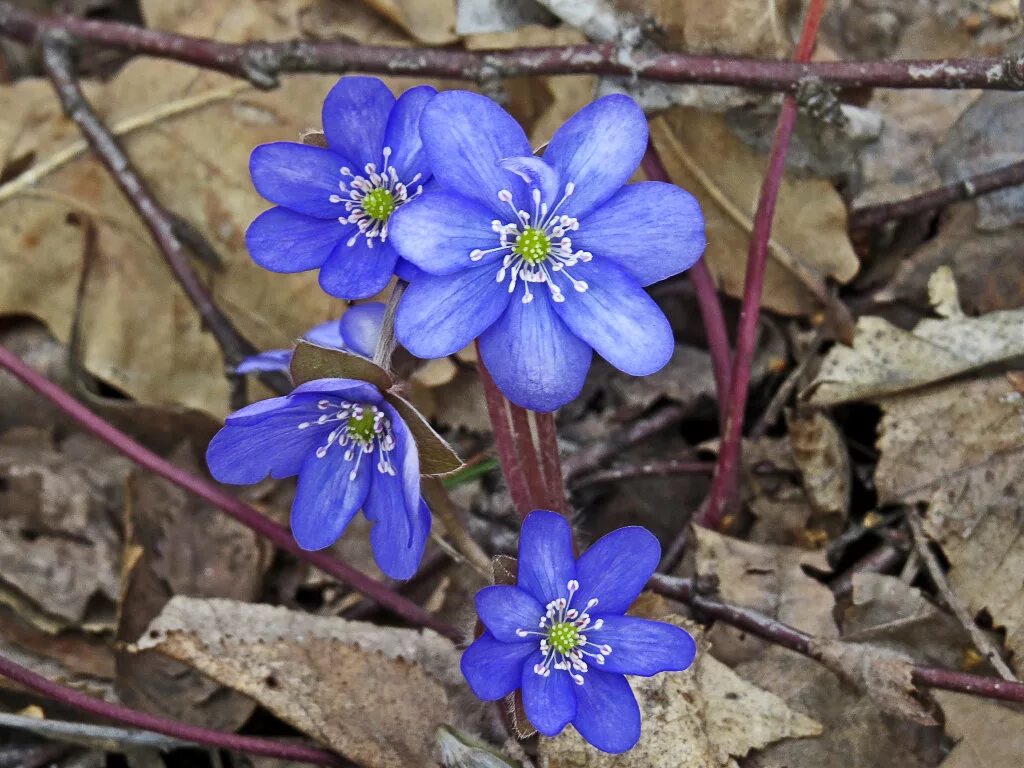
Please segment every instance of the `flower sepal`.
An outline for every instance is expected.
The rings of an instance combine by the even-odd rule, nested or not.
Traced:
[[[414,438],[419,456],[421,474],[430,476],[445,475],[461,469],[464,464],[455,451],[431,426],[426,418],[420,414],[412,404],[395,391],[395,382],[389,373],[372,361],[358,355],[341,350],[323,347],[301,340],[296,347],[291,361],[291,377],[295,386],[319,379],[337,378],[358,380],[368,382],[378,389],[383,397],[402,417]]]

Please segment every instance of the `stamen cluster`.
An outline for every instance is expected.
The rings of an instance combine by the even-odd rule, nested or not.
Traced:
[[[358,231],[346,242],[351,247],[362,236],[366,238],[367,246],[373,248],[373,240],[387,241],[388,221],[392,213],[399,207],[422,193],[423,186],[418,184],[410,195],[411,185],[416,185],[422,175],[418,173],[406,184],[401,181],[394,166],[388,165],[393,148],[386,146],[382,149],[383,165],[379,172],[375,163],[367,163],[363,170],[364,175],[356,175],[346,166],[339,169],[344,179],[338,183],[342,195],[332,194],[329,199],[331,203],[343,204],[347,214],[339,217],[340,224],[356,224]]]
[[[355,463],[350,472],[350,480],[355,478],[364,455],[378,452],[377,471],[395,477],[396,471],[390,455],[396,445],[390,423],[385,413],[375,406],[344,401],[334,402],[328,399],[321,399],[317,404],[318,409],[325,412],[314,421],[299,422],[297,429],[303,430],[315,425],[323,425],[333,420],[343,422],[328,434],[324,444],[316,448],[315,454],[317,458],[323,459],[333,444],[346,448],[344,458],[347,462],[355,459]]]

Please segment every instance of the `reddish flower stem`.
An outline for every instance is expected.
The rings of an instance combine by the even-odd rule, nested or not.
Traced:
[[[744,416],[757,336],[757,326],[766,270],[768,246],[776,203],[785,165],[786,156],[796,117],[797,105],[793,95],[787,95],[784,99],[774,134],[766,173],[762,185],[754,220],[738,328],[727,411],[716,468],[708,498],[697,518],[697,523],[716,530],[728,512],[735,506],[738,496],[738,472]],[[810,0],[795,57],[796,61],[808,61],[813,48],[824,7],[824,0]]]
[[[49,680],[5,658],[0,656],[0,675],[9,679],[43,696],[100,717],[176,738],[218,748],[267,756],[280,759],[327,766],[352,766],[350,762],[329,751],[307,746],[213,730],[153,715],[92,697]]]
[[[369,46],[340,40],[295,40],[234,44],[114,22],[67,16],[48,16],[17,8],[11,2],[0,2],[0,35],[32,45],[45,32],[60,31],[80,41],[178,61],[248,79],[259,87],[274,87],[280,74],[292,72],[346,73],[353,71],[394,75],[416,75],[480,81],[521,76],[588,74],[635,77],[665,82],[731,85],[765,90],[794,92],[802,82],[818,80],[827,85],[855,88],[869,87],[1019,90],[1024,86],[1024,57],[856,62],[817,62],[760,60],[721,56],[695,56],[673,53],[622,56],[622,50],[611,44],[586,44],[556,47],[469,51],[447,48]]]
[[[142,467],[158,475],[213,505],[270,541],[278,547],[303,559],[416,626],[428,627],[459,643],[464,637],[456,628],[379,582],[323,551],[313,552],[299,548],[288,530],[217,486],[172,464],[143,446],[99,417],[58,386],[30,367],[5,347],[0,346],[0,367],[5,369],[76,421],[83,427]]]
[[[540,457],[547,490],[548,508],[567,516],[570,510],[566,500],[566,492],[557,436],[557,426],[554,413],[534,413],[534,417],[537,427]]]
[[[534,440],[528,411],[510,402],[506,399],[507,407],[510,414],[515,446],[519,459],[519,463],[528,492],[528,511],[547,507],[548,500],[547,486],[543,476]]]
[[[731,351],[722,307],[714,280],[706,263],[702,257],[687,273],[694,286],[711,356],[720,412],[720,422],[724,427],[725,417],[725,403],[730,390],[731,372]],[[671,183],[670,178],[653,143],[651,141],[642,161],[643,171],[650,180]]]

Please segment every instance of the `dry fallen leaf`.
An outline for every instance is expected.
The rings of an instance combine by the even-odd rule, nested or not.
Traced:
[[[653,19],[665,33],[665,41],[668,48],[694,54],[709,54],[720,53],[759,58],[784,58],[792,47],[786,17],[792,3],[788,0],[722,0],[715,5],[714,13],[709,13],[705,0],[618,0],[617,4]]]
[[[442,45],[451,43],[458,39],[455,33],[456,5],[455,0],[363,0],[364,3],[373,8],[399,26],[417,40],[430,45]]]
[[[1024,713],[1003,704],[964,694],[937,690],[934,694],[945,715],[945,728],[947,735],[957,743],[939,768],[1019,768],[1024,750]]]
[[[674,182],[693,193],[701,203],[707,222],[708,248],[704,256],[720,288],[732,296],[742,296],[746,260],[757,197],[766,162],[731,133],[722,117],[676,108],[651,123],[652,138]],[[827,276],[846,283],[858,271],[858,261],[847,235],[846,206],[830,183],[817,179],[797,179],[783,178],[769,250],[769,261],[764,290],[764,305],[776,312],[792,315],[809,314],[829,299],[824,282]]]
[[[849,510],[852,479],[850,460],[845,441],[834,420],[819,411],[804,415],[796,413],[787,414],[787,423],[792,453],[801,474],[801,481],[816,518],[833,534],[837,534],[846,522]]]
[[[435,765],[431,756],[436,726],[454,721],[454,707],[448,691],[461,684],[457,653],[451,642],[430,631],[384,627],[336,618],[317,617],[276,607],[215,599],[203,600],[178,596],[172,599],[139,642],[138,650],[153,649],[198,669],[206,675],[249,696],[283,720],[367,768],[404,768],[409,765]],[[474,728],[473,714],[464,707],[460,712],[460,726]]]

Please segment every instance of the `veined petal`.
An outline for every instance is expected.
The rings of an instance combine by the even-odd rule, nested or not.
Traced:
[[[599,99],[581,109],[557,130],[544,152],[544,160],[559,172],[563,183],[571,182],[576,186],[574,192],[564,205],[564,214],[581,218],[607,200],[623,186],[638,167],[646,149],[648,140],[648,126],[642,110],[630,97],[622,95],[610,95]]]
[[[425,275],[410,284],[400,301],[396,315],[395,327],[397,338],[413,355],[423,358],[437,358],[449,355],[463,348],[496,321],[507,305],[510,297],[505,287],[496,281],[494,270],[485,267],[469,269],[450,275]]]
[[[364,459],[357,470],[355,459],[345,460],[345,448],[334,443],[321,458],[314,450],[309,452],[299,474],[299,481],[291,512],[291,527],[294,538],[301,548],[308,550],[318,550],[332,545],[341,535],[347,525],[365,501],[374,467]],[[318,445],[326,443],[325,437]]]
[[[563,516],[550,511],[536,510],[527,515],[521,527],[519,546],[518,569],[518,587],[531,595],[543,605],[565,595],[568,581],[575,579],[577,574],[574,560],[570,526]]]
[[[274,349],[244,358],[234,369],[237,374],[245,374],[256,372],[288,371],[293,351],[292,349]]]
[[[400,255],[419,268],[430,274],[449,274],[499,260],[509,251],[499,249],[498,235],[490,228],[495,215],[489,208],[469,198],[434,187],[420,197],[400,207],[389,220],[389,239]],[[474,251],[496,249],[474,261],[470,257]]]
[[[316,325],[304,334],[304,338],[311,343],[324,347],[342,349],[346,346],[339,327],[339,320],[335,319]]]
[[[378,301],[349,307],[340,320],[339,329],[344,346],[362,356],[373,358],[382,325],[386,307]]]
[[[536,650],[537,644],[532,642],[503,643],[499,641],[490,633],[486,631],[470,645],[462,655],[460,665],[462,672],[474,694],[479,698],[486,701],[498,700],[518,689],[521,685],[523,662]]]
[[[627,680],[620,674],[603,672],[591,666],[585,676],[585,684],[576,688],[577,710],[572,724],[584,739],[599,750],[615,754],[625,752],[634,746],[639,739],[641,730],[641,718],[638,705]]]
[[[555,310],[573,333],[590,344],[596,352],[625,373],[636,376],[648,375],[662,368],[670,359],[674,350],[674,337],[667,319],[659,307],[636,282],[634,278],[613,262],[595,257],[591,262],[573,266],[572,277],[587,282],[588,289],[582,293],[577,291],[563,279],[564,302],[554,304]]]
[[[514,586],[495,585],[486,587],[477,593],[475,601],[479,617],[491,632],[502,642],[518,642],[525,639],[516,634],[517,630],[538,631],[539,620],[545,615],[545,609],[536,599],[526,592]]]
[[[705,224],[699,203],[691,194],[672,184],[650,181],[627,185],[585,218],[572,239],[574,247],[595,253],[595,259],[611,259],[644,286],[648,285],[689,269],[700,257],[706,246]]]
[[[522,179],[529,190],[538,189],[541,193],[541,200],[551,206],[555,205],[561,197],[563,190],[558,172],[541,158],[531,155],[526,156],[505,158],[498,162],[502,167],[518,176]]]
[[[576,685],[565,671],[552,669],[547,676],[538,675],[534,670],[534,666],[543,662],[543,655],[538,651],[526,659],[522,668],[522,693],[524,706],[527,717],[533,726],[542,734],[549,737],[557,735],[577,714]]]
[[[318,268],[326,261],[337,244],[348,238],[355,229],[354,225],[339,223],[336,218],[326,219],[309,216],[278,206],[263,212],[251,223],[246,232],[246,245],[255,263],[267,270],[279,273],[293,273]]]
[[[509,189],[516,200],[523,199],[524,186],[519,178],[500,167],[498,162],[507,157],[531,155],[531,148],[523,129],[507,112],[487,97],[464,91],[448,91],[437,94],[427,105],[422,114],[420,131],[434,175],[443,188],[478,201],[504,216],[509,210],[496,196],[501,189]]]
[[[437,92],[435,88],[425,85],[409,89],[399,96],[389,116],[383,140],[383,145],[391,148],[392,152],[389,164],[396,168],[400,180],[410,185],[418,173],[421,177],[414,183],[423,184],[430,178],[431,172],[420,135],[420,120],[424,107]]]
[[[269,201],[308,216],[335,220],[345,213],[343,206],[330,202],[330,196],[339,194],[339,184],[342,179],[340,168],[349,164],[343,157],[327,149],[290,142],[276,142],[257,146],[250,156],[250,173],[257,192]]]
[[[393,276],[398,255],[389,243],[378,241],[371,247],[364,236],[356,230],[349,239],[339,242],[319,272],[319,284],[325,292],[335,297],[352,300],[366,298],[377,294],[387,286]]]
[[[372,476],[370,488],[363,506],[364,515],[374,523],[370,537],[376,563],[389,578],[402,580],[412,578],[421,562],[431,524],[431,517],[426,505],[419,501],[411,509],[407,503],[402,482],[398,477],[379,472],[373,464],[376,454],[371,454],[362,460],[371,464],[367,469]]]
[[[419,455],[415,440],[405,421],[393,406],[384,401],[381,406],[390,421],[395,445],[392,458],[398,479],[401,483],[407,507],[411,510],[418,510],[420,501],[420,486],[421,481]]]
[[[696,650],[696,645],[691,635],[681,628],[668,623],[627,616],[614,616],[600,615],[600,605],[594,610],[595,618],[601,618],[604,623],[600,630],[588,632],[588,640],[595,643],[606,644],[613,649],[598,668],[604,672],[646,676],[650,676],[667,671],[679,671],[687,669],[693,662]]]
[[[535,288],[535,298],[530,304],[523,304],[518,294],[511,300],[502,316],[480,336],[480,349],[482,360],[498,386],[508,399],[519,406],[540,412],[550,412],[573,400],[582,389],[592,358],[590,345],[576,337],[565,325],[552,308],[546,289],[542,285]]]
[[[581,589],[574,601],[584,606],[591,598],[597,598],[599,602],[592,610],[592,614],[623,614],[635,600],[657,567],[660,557],[660,545],[656,537],[643,527],[629,526],[612,531],[599,539],[577,561],[576,567]]]
[[[388,119],[396,99],[386,85],[379,78],[362,76],[346,76],[341,78],[326,96],[322,109],[323,128],[329,146],[336,152],[351,159],[357,166],[350,169],[359,175],[367,163],[375,163],[380,170],[381,154]]]

